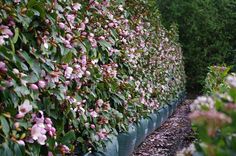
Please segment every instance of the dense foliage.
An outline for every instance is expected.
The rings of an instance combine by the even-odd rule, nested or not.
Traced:
[[[196,129],[197,134],[199,140],[196,142],[196,146],[190,150],[186,150],[185,152],[193,153],[201,155],[205,155],[210,156],[221,155],[230,156],[236,154],[236,135],[235,137],[236,129],[236,75],[233,73],[227,75],[229,68],[225,67],[217,67],[215,66],[210,68],[211,69],[206,80],[207,91],[211,91],[213,92],[208,92],[208,96],[198,97],[191,106],[191,110],[194,111],[189,115],[194,124],[194,129]],[[212,79],[208,78],[215,77]]]
[[[94,150],[101,147],[110,136],[127,129],[128,124],[136,121],[140,118],[157,109],[163,104],[177,96],[179,92],[183,91],[185,81],[181,49],[178,43],[174,42],[176,38],[175,27],[168,31],[160,24],[158,11],[153,6],[154,1],[137,1],[124,3],[122,0],[116,1],[101,0],[79,1],[74,2],[69,0],[1,0],[0,5],[0,122],[0,149],[1,155],[46,155],[64,154],[73,152],[76,146],[82,152]]]
[[[179,25],[180,42],[183,47],[183,51],[185,59],[185,66],[187,78],[187,86],[189,91],[200,90],[204,85],[204,81],[207,73],[207,69],[209,66],[218,65],[224,63],[229,64],[227,65],[235,64],[236,60],[235,54],[236,52],[236,26],[236,0],[194,0],[190,1],[182,0],[158,0],[158,4],[162,17],[164,26],[170,26],[174,22]]]

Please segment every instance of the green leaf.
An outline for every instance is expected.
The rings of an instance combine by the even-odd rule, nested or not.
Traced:
[[[31,57],[29,56],[27,52],[21,52],[22,55],[25,60],[30,66],[32,70],[33,70],[36,75],[37,73],[37,76],[39,76],[41,71],[40,67],[37,61]]]
[[[6,142],[2,144],[3,150],[1,154],[1,156],[13,156],[14,155],[12,150],[9,148],[8,143],[9,142]]]
[[[15,155],[20,156],[22,156],[22,153],[20,147],[18,143],[14,143],[14,151]]]
[[[111,46],[111,44],[104,40],[101,40],[97,42],[104,48],[110,48]]]
[[[14,36],[12,40],[14,44],[17,42],[19,35],[19,28],[17,28],[16,27]]]
[[[34,14],[34,15],[39,16],[40,14],[40,17],[44,18],[46,15],[45,6],[44,8],[44,3],[39,1],[33,0],[29,0],[28,5],[27,3],[28,8],[32,10]]]
[[[78,137],[77,140],[78,142],[83,143],[84,141],[85,140],[81,137]]]
[[[73,56],[72,52],[68,52],[64,57],[63,55],[62,62],[67,63],[71,62]]]
[[[4,116],[0,116],[1,126],[2,124],[2,130],[7,137],[9,136],[9,134],[10,128],[8,123],[5,117]]]
[[[29,95],[30,93],[30,92],[27,87],[23,86],[18,86],[13,90],[15,91],[17,95],[21,97],[21,95],[25,96],[23,95]]]
[[[67,145],[74,141],[76,138],[75,133],[72,129],[71,131],[67,132],[64,137],[61,138],[61,140],[62,144],[66,144]]]
[[[40,150],[41,146],[38,144],[32,144],[32,146],[30,146],[30,149],[31,155],[38,156],[40,156]]]
[[[35,76],[37,75],[33,73],[29,75],[25,78],[23,79],[25,80],[29,83],[35,83],[39,80],[37,76]]]

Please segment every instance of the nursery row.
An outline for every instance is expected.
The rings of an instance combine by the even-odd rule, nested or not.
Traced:
[[[167,120],[169,116],[171,116],[179,104],[183,101],[185,97],[185,93],[184,92],[180,94],[179,93],[178,97],[169,103],[160,108],[158,111],[154,111],[153,113],[149,114],[147,118],[143,118],[139,120],[136,124],[130,124],[127,132],[121,133],[118,134],[118,136],[114,136],[109,140],[106,143],[106,144],[105,148],[98,149],[98,151],[92,153],[90,152],[85,154],[84,156],[128,156],[132,155],[133,151],[138,148],[139,145],[144,141],[146,137],[152,133],[158,128]],[[79,155],[81,155],[80,152]]]
[[[142,1],[143,0],[125,2],[124,0],[115,1],[103,0],[74,1],[68,0],[16,0],[12,1],[2,0],[0,4],[0,137],[0,151],[2,155],[50,155],[71,153],[78,150],[84,153],[101,149],[112,136],[128,130],[129,125],[137,122],[141,119],[156,111],[162,106],[176,98],[184,89],[185,77],[180,44],[176,43],[177,37],[174,26],[169,32],[160,23],[158,10],[154,7],[154,0]]]

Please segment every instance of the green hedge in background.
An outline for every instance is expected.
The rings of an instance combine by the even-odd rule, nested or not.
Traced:
[[[187,84],[189,92],[190,91],[202,89],[207,72],[207,67],[213,65],[224,63],[228,65],[235,64],[236,60],[236,55],[235,57],[236,49],[236,40],[235,36],[236,32],[236,0],[196,0],[192,1],[180,0],[157,0],[157,4],[162,15],[162,21],[165,26],[168,27],[173,23],[177,23],[179,26],[180,42],[182,45],[185,58],[185,66],[186,72],[188,79]]]

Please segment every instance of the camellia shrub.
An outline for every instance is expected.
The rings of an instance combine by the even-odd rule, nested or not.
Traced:
[[[152,1],[136,1],[132,2],[100,0],[79,1],[59,0],[52,1],[46,0],[1,0],[0,5],[0,123],[0,149],[1,155],[51,155],[71,153],[78,150],[84,152],[95,150],[102,147],[111,136],[127,130],[128,124],[136,122],[169,101],[176,97],[180,92],[184,91],[185,78],[182,59],[182,53],[179,44],[175,42],[176,35],[174,27],[168,32],[159,21],[159,13],[155,8],[151,7]]]
[[[190,149],[185,149],[185,154],[191,154],[215,156],[216,155],[225,155],[230,156],[236,154],[236,140],[235,135],[236,131],[236,119],[235,121],[236,113],[236,77],[235,73],[227,74],[225,75],[229,69],[228,67],[223,67],[216,66],[209,68],[211,69],[208,75],[207,82],[208,86],[207,90],[209,90],[209,86],[213,86],[211,89],[212,93],[205,96],[198,97],[191,106],[192,113],[189,115],[192,121],[194,126],[193,126],[197,133],[198,140],[195,142],[195,146],[191,145]],[[209,81],[208,78],[216,76],[213,80]]]

